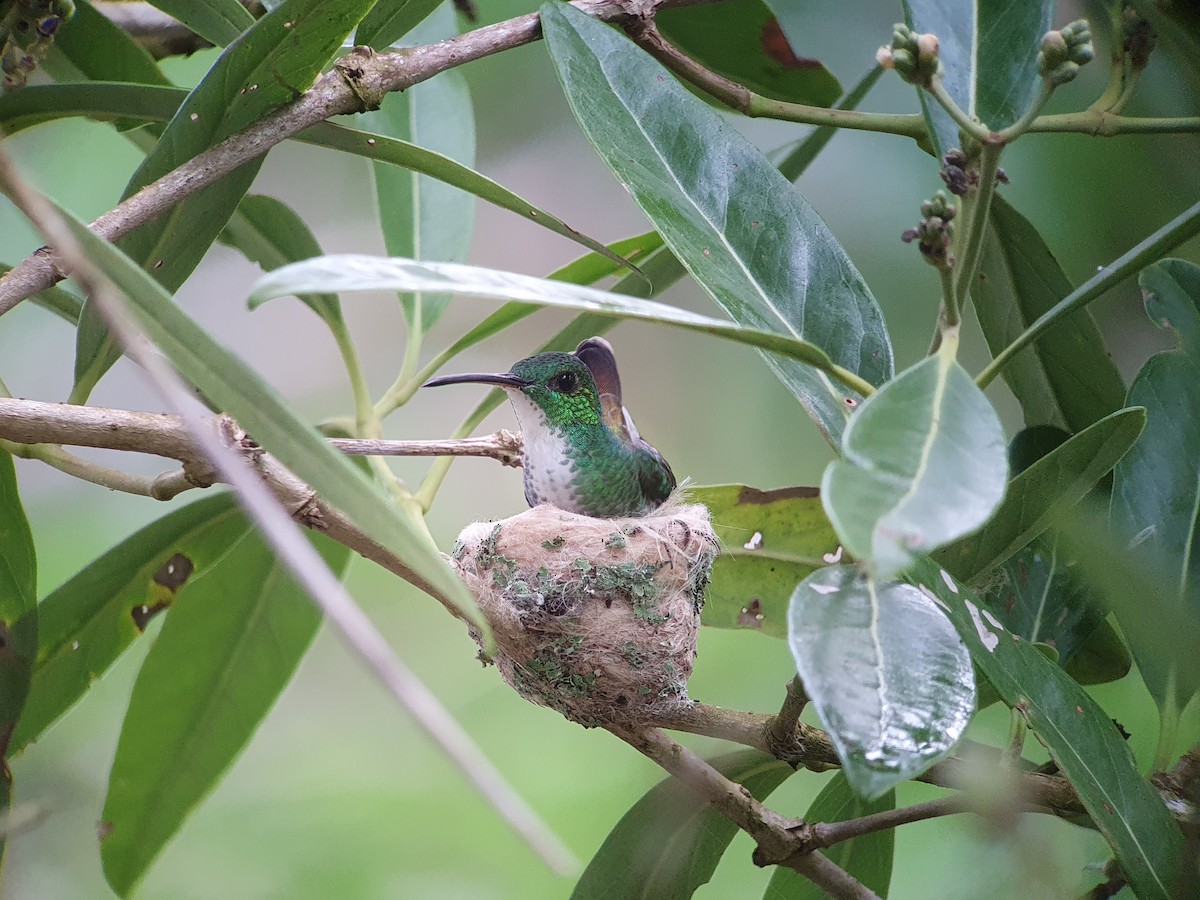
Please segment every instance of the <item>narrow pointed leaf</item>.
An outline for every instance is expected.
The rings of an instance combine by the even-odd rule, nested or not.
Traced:
[[[147,84],[170,85],[170,81],[149,53],[126,32],[93,7],[87,0],[76,0],[74,16],[55,33],[55,46],[85,78],[96,80],[133,82]]]
[[[672,777],[657,784],[622,817],[589,863],[571,895],[571,900],[599,900],[618,897],[624,900],[684,900],[709,881],[717,865],[737,831],[737,826],[716,811],[691,787]],[[715,758],[709,762],[726,777],[742,785],[761,802],[793,772],[790,766],[759,751],[745,750]]]
[[[458,262],[465,261],[471,245],[475,205],[475,197],[427,175],[377,161],[372,166],[380,222],[387,254],[417,259]],[[360,118],[365,130],[418,145],[441,154],[468,168],[474,166],[475,148],[474,113],[463,73],[452,69],[386,97],[380,109],[362,114]],[[443,295],[402,295],[408,325],[428,332],[451,298]],[[457,34],[454,9],[446,3],[410,32],[413,45],[431,44]],[[385,31],[367,44],[382,50],[396,38]]]
[[[369,7],[373,0],[285,0],[229,45],[198,86],[188,96],[155,147],[131,179],[122,197],[127,198],[204,150],[239,131],[307,89]],[[214,184],[186,198],[150,226],[136,230],[118,241],[120,247],[171,293],[183,283],[213,243],[253,181],[264,158],[247,163]],[[84,395],[119,355],[100,317],[86,304],[78,332],[75,373],[78,393]]]
[[[254,16],[237,0],[150,0],[153,5],[173,17],[195,33],[216,46],[223,47],[230,43],[254,24]]]
[[[107,551],[40,602],[41,630],[29,701],[12,742],[15,752],[37,739],[82,697],[91,686],[142,633],[152,619],[172,604],[178,591],[195,572],[204,571],[246,533],[245,521],[240,519],[232,495],[222,493],[190,504],[157,520]]]
[[[632,268],[629,262],[608,249],[605,244],[579,232],[548,212],[534,205],[483,175],[441,154],[407,142],[370,132],[357,130],[325,121],[306,130],[295,138],[300,142],[351,153],[362,157],[421,172],[447,184],[461,189],[499,207],[515,213],[581,245],[608,257],[621,266]]]
[[[0,813],[7,812],[11,805],[13,782],[7,759],[12,749],[10,739],[21,716],[28,694],[38,641],[38,613],[36,593],[36,562],[34,541],[20,500],[13,459],[7,452],[0,450]],[[0,866],[3,862],[6,846],[6,835],[0,830]]]
[[[921,560],[909,579],[941,605],[970,649],[972,659],[1006,704],[1019,710],[1065,776],[1070,780],[1093,821],[1112,847],[1136,897],[1168,900],[1178,872],[1182,837],[1157,790],[1137,772],[1130,749],[1108,715],[1076,682],[1032,644],[1007,631],[994,616],[982,607],[978,598],[932,561]]]
[[[790,335],[821,347],[836,364],[877,385],[891,377],[893,356],[881,313],[865,283],[819,216],[758,150],[624,36],[566,4],[547,3],[540,10],[546,40],[572,108],[590,141],[694,277],[733,319],[746,326]],[[833,444],[838,446],[848,416],[845,390],[823,373],[770,356],[767,363],[798,398]]]
[[[761,0],[734,0],[722,4],[661,10],[655,17],[656,24],[667,39],[686,54],[710,69],[760,94],[782,100],[816,106],[830,106],[842,92],[838,81],[819,60],[799,56],[772,10]]]
[[[786,638],[788,607],[797,585],[807,576],[829,564],[840,561],[838,539],[825,514],[817,488],[797,487],[768,491],[737,485],[688,488],[689,500],[707,505],[723,549],[713,565],[702,614],[703,624],[715,627],[753,629],[774,637]]]
[[[908,25],[916,31],[937,34],[945,88],[958,105],[995,131],[1014,123],[1033,101],[1041,85],[1036,63],[1042,35],[1050,29],[1053,0],[1017,3],[998,0],[903,0]],[[930,128],[937,157],[961,145],[958,128],[947,112],[923,90],[917,90]]]
[[[831,368],[829,358],[821,348],[794,337],[774,331],[761,330],[703,316],[665,304],[529,276],[466,265],[353,255],[333,255],[286,266],[261,278],[251,291],[252,306],[275,297],[312,292],[350,293],[368,291],[438,291],[499,300],[516,300],[548,306],[586,310],[605,316],[645,320],[711,334],[744,343],[823,369]]]
[[[886,898],[892,874],[895,829],[886,829],[841,842],[822,851],[825,856],[881,898]],[[895,809],[895,791],[889,791],[874,800],[864,800],[853,789],[843,772],[836,772],[814,800],[802,818],[806,823],[839,822]],[[774,871],[762,900],[826,900],[825,892],[794,870],[779,865]]]
[[[901,582],[875,583],[853,566],[831,566],[813,573],[796,587],[789,611],[789,642],[803,686],[831,737],[849,781],[858,793],[869,799],[879,797],[895,785],[918,774],[948,753],[960,738],[975,708],[975,688],[970,656],[951,623],[933,601],[912,586]]]
[[[258,442],[326,500],[358,523],[365,531],[409,566],[422,585],[461,610],[472,623],[487,633],[487,627],[465,587],[453,574],[429,539],[389,502],[378,488],[296,414],[289,404],[241,359],[218,344],[167,296],[161,286],[114,246],[96,237],[83,223],[66,213],[62,216],[92,261],[123,290],[147,335],[187,379],[222,410],[232,415]]]
[[[1151,320],[1171,332],[1178,346],[1149,358],[1130,387],[1128,402],[1146,406],[1147,420],[1145,433],[1116,466],[1111,508],[1114,535],[1146,570],[1157,573],[1170,588],[1164,599],[1168,606],[1192,616],[1200,615],[1200,555],[1195,552],[1200,516],[1200,265],[1171,258],[1146,268],[1139,278]],[[1135,646],[1135,655],[1160,708],[1172,702],[1181,711],[1196,686],[1176,677],[1174,667],[1147,658],[1153,651]]]
[[[319,256],[323,254],[320,245],[305,222],[288,206],[275,198],[259,195],[246,195],[239,204],[237,211],[220,236],[221,242],[234,246],[265,271],[271,271],[288,263]],[[340,303],[335,294],[308,294],[299,298],[329,325],[334,326],[342,322]]]
[[[1003,370],[1004,379],[1020,402],[1027,425],[1054,425],[1076,433],[1124,405],[1125,386],[1087,309],[1080,309],[1065,317]],[[992,202],[977,281],[971,293],[984,335],[994,356],[1030,325],[1074,289],[1034,226],[998,196]]]
[[[1013,478],[1003,501],[990,521],[978,532],[938,551],[934,557],[960,580],[970,582],[991,571],[1047,529],[1068,510],[1079,502],[1118,462],[1134,444],[1146,423],[1146,411],[1135,406],[1113,413],[1071,438]]]
[[[243,520],[244,534],[216,565],[194,576],[182,590],[138,674],[118,743],[102,817],[101,855],[106,878],[117,894],[127,896],[192,809],[208,794],[251,737],[290,678],[321,622],[318,610],[263,541]],[[312,538],[330,567],[339,575],[348,563],[350,550],[316,534]]]
[[[904,372],[862,403],[846,431],[843,447],[844,458],[830,463],[822,480],[822,498],[829,518],[850,554],[867,564],[876,580],[888,580],[908,566],[917,556],[973,532],[988,520],[1004,496],[1008,472],[1003,431],[993,407],[951,354],[942,351]]]
[[[169,121],[187,94],[185,90],[173,86],[106,81],[39,85],[31,85],[19,90],[0,94],[0,130],[10,135],[34,126],[64,118],[83,117],[101,121],[124,121],[136,123]]]
[[[385,49],[403,38],[436,9],[444,0],[379,0],[364,18],[355,33],[355,45],[369,46],[379,50]]]

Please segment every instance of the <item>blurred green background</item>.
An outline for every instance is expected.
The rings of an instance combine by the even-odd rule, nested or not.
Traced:
[[[567,896],[573,881],[553,875],[502,825],[333,637],[323,631],[288,689],[230,773],[155,864],[137,896],[150,900],[237,898],[548,898]],[[405,584],[360,560],[351,567],[348,586],[397,648],[524,795],[586,862],[627,807],[661,776],[656,767],[604,732],[582,728],[521,700],[474,660],[475,648],[458,623]],[[744,482],[763,488],[816,483],[831,453],[794,400],[752,350],[706,337],[647,325],[622,324],[611,335],[624,373],[626,400],[644,433],[670,460],[677,474],[701,483]],[[1103,139],[1034,134],[1005,154],[1006,196],[1037,225],[1076,283],[1195,201],[1200,180],[1200,143],[1195,136]],[[585,142],[565,103],[541,44],[466,66],[478,118],[478,169],[593,236],[610,241],[645,230],[646,222]],[[941,185],[932,161],[905,139],[851,132],[838,135],[798,184],[864,274],[885,311],[902,368],[924,354],[936,314],[937,278],[898,235],[918,219],[918,203]],[[45,738],[13,763],[18,799],[44,810],[44,822],[10,843],[2,897],[65,900],[110,897],[100,869],[95,832],[124,705],[148,641],[142,641]],[[891,897],[1071,897],[1098,879],[1084,868],[1109,856],[1097,834],[1045,817],[1026,816],[1009,832],[968,817],[901,828]],[[217,245],[179,294],[179,302],[316,420],[350,411],[350,397],[332,342],[314,315],[295,302],[274,302],[251,314],[244,299],[258,270],[230,249]],[[165,506],[77,482],[31,462],[17,465],[38,549],[42,595],[132,530],[166,512]],[[288,201],[309,222],[327,251],[381,253],[366,162],[287,144],[272,152],[253,190]],[[114,206],[139,154],[107,125],[65,121],[22,133],[4,144],[30,179],[88,219]],[[705,630],[690,694],[705,702],[766,712],[775,708],[794,669],[786,644],[760,635]],[[0,322],[0,372],[15,396],[62,400],[70,389],[74,338],[62,321],[25,303]],[[848,86],[866,70],[900,13],[897,3],[805,2],[810,29],[796,53],[820,58]],[[519,472],[484,460],[458,461],[430,516],[431,530],[445,549],[469,520],[513,514],[524,507]],[[577,255],[577,247],[504,212],[480,205],[471,262],[543,275]],[[405,340],[402,316],[393,296],[361,295],[343,299],[376,393],[392,382]],[[1162,343],[1130,282],[1092,307],[1127,378]],[[546,310],[453,362],[450,371],[503,371],[558,330],[568,316]],[[480,397],[464,388],[415,399],[385,425],[389,438],[446,437]],[[1136,673],[1094,694],[1129,731],[1139,762],[1147,765],[1158,729],[1153,707]],[[1196,96],[1182,71],[1159,51],[1129,114],[1195,114]],[[769,875],[749,863],[750,841],[739,838],[700,898],[760,896]],[[123,361],[102,381],[91,402],[137,409],[159,408],[134,368]],[[15,263],[41,243],[7,202],[0,201],[0,262]],[[427,339],[426,359],[494,307],[457,299]],[[798,816],[828,777],[802,771],[775,793],[772,806]],[[1102,90],[1103,62],[1056,96],[1051,112],[1083,108]],[[877,111],[917,111],[912,89],[885,77],[863,106]],[[796,140],[806,129],[781,123],[737,122],[766,151]],[[193,84],[215,57],[209,52],[163,64],[178,84]],[[993,708],[972,724],[971,738],[1003,741],[1008,717]],[[534,9],[532,0],[493,0],[480,10],[486,22]],[[669,293],[668,301],[713,315],[713,303],[688,284]],[[1060,3],[1055,24],[1088,14],[1099,32],[1104,18],[1098,6]],[[990,392],[1011,430],[1020,426],[1011,398],[1000,384]],[[1180,746],[1200,739],[1200,717],[1193,708],[1181,727]],[[119,465],[150,475],[167,468],[158,460],[120,458]],[[901,804],[936,796],[936,789],[907,784],[898,791]],[[986,357],[972,332],[964,362],[976,371]],[[513,425],[507,406],[493,415],[480,432]],[[404,460],[396,468],[416,482],[429,463]],[[686,740],[705,753],[720,750],[716,741]],[[1200,261],[1194,241],[1177,254]]]

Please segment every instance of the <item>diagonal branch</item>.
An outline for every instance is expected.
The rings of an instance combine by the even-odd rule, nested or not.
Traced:
[[[528,14],[474,30],[438,43],[377,55],[367,48],[355,48],[295,101],[200,154],[146,187],[91,223],[91,231],[111,242],[160,216],[183,199],[212,184],[249,161],[267,153],[272,147],[331,117],[377,108],[386,93],[405,89],[459,65],[541,39],[539,15]],[[43,247],[0,278],[0,316],[23,300],[63,279],[66,275],[52,249]],[[656,9],[712,2],[719,0],[574,0],[574,5],[602,21],[620,21],[653,13]]]

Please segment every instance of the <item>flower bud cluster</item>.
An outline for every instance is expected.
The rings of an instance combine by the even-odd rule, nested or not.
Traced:
[[[958,209],[944,191],[938,191],[933,197],[921,204],[922,219],[916,227],[905,231],[900,238],[906,243],[917,241],[919,249],[926,261],[935,266],[945,268],[954,264],[950,251],[954,233],[953,221]]]
[[[1094,57],[1090,30],[1086,20],[1081,19],[1073,22],[1056,31],[1047,32],[1042,38],[1038,61],[1038,73],[1056,87],[1067,83],[1075,78],[1081,66],[1091,61]]]
[[[894,69],[904,81],[919,86],[927,86],[932,78],[941,71],[938,36],[929,33],[923,34],[914,32],[903,23],[897,23],[894,27],[891,44],[880,47],[876,54],[876,60],[883,68]]]

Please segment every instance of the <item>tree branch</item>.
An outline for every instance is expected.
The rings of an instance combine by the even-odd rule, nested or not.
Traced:
[[[90,226],[93,232],[111,242],[164,214],[181,200],[210,185],[247,162],[267,153],[272,147],[329,118],[376,108],[388,92],[400,91],[459,65],[536,41],[542,36],[539,15],[529,14],[480,28],[435,44],[380,54],[360,47],[338,60],[332,69],[298,99],[184,163],[95,220]],[[66,275],[51,248],[41,248],[0,278],[0,316],[26,298],[62,280]],[[574,0],[574,6],[603,21],[620,21],[635,15],[649,15],[658,9],[719,1],[715,0]]]

